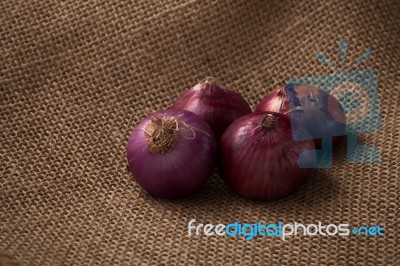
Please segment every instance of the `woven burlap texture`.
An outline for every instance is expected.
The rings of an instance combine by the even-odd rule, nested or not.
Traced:
[[[255,0],[177,1],[173,0],[153,1],[52,1],[48,0],[24,1],[5,0],[0,2],[0,254],[0,265],[257,265],[395,265],[399,263],[400,156],[399,126],[400,78],[399,66],[400,58],[400,3],[396,1],[259,1]],[[322,51],[336,63],[340,61],[338,43],[339,38],[347,38],[349,42],[347,61],[352,63],[369,47],[374,55],[355,69],[373,69],[377,72],[383,126],[382,131],[360,135],[360,141],[377,147],[381,153],[381,164],[348,164],[344,147],[336,154],[333,168],[317,170],[309,182],[296,194],[280,201],[268,202],[252,202],[234,195],[215,173],[197,194],[188,199],[172,201],[156,199],[148,195],[133,181],[126,169],[125,151],[128,137],[133,125],[150,112],[168,107],[182,91],[207,76],[215,76],[226,86],[240,92],[254,109],[257,103],[277,82],[295,77],[322,75],[336,72],[315,59],[315,51]],[[188,237],[187,222],[194,217],[197,223],[265,222],[304,223],[348,223],[352,225],[382,225],[385,229],[385,237],[304,237],[291,237],[284,241],[271,237],[259,237],[247,242],[243,237]]]

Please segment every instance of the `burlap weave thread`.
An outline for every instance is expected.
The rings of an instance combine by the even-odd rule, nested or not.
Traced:
[[[95,1],[3,0],[0,4],[0,265],[257,265],[399,265],[400,155],[399,113],[400,93],[400,2],[371,0],[363,1],[268,1],[250,0],[180,1],[174,0],[152,1]],[[347,38],[349,42],[347,61],[354,62],[362,52],[370,48],[375,56],[359,65],[357,69],[373,68],[377,71],[383,126],[382,131],[360,135],[360,142],[378,147],[383,158],[380,164],[348,164],[344,147],[337,154],[333,168],[317,170],[310,182],[295,195],[279,201],[269,202],[256,202],[245,200],[231,193],[215,173],[195,196],[184,200],[170,201],[151,198],[132,180],[126,169],[125,149],[128,136],[133,125],[148,113],[168,107],[183,90],[207,76],[216,76],[224,85],[241,93],[253,108],[275,83],[292,77],[327,74],[334,70],[315,60],[315,52],[321,50],[335,62],[339,61],[337,42],[338,38]],[[191,217],[202,223],[214,223],[273,221],[316,223],[380,224],[385,227],[385,237],[294,237],[284,240],[260,236],[248,242],[242,238],[224,237],[187,237],[187,224]]]

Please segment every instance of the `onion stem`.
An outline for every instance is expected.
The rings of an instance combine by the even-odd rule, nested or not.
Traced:
[[[275,131],[277,127],[277,118],[275,116],[268,114],[262,121],[261,126],[268,131]]]

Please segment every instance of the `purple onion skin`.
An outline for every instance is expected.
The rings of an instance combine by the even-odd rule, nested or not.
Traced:
[[[172,105],[171,109],[184,110],[188,110],[202,117],[211,127],[217,139],[221,137],[224,132],[232,122],[243,116],[251,113],[252,111],[249,105],[246,101],[240,94],[228,89],[224,88],[218,84],[215,80],[211,79],[198,84],[183,93],[177,101]]]
[[[219,143],[219,160],[218,164],[220,173],[227,184],[234,192],[246,198],[258,200],[270,200],[279,199],[294,193],[298,188],[306,183],[312,171],[312,168],[301,168],[299,162],[300,155],[303,151],[306,153],[301,156],[302,166],[314,166],[316,163],[316,156],[314,143],[312,140],[302,141],[294,141],[292,136],[290,119],[285,115],[271,112],[261,112],[259,113],[253,113],[237,120],[226,130]],[[268,127],[263,126],[263,122],[266,117],[271,117],[276,120],[275,129],[268,129]],[[309,137],[309,133],[305,130],[299,129],[295,132],[304,138]]]
[[[328,141],[333,141],[333,146],[338,146],[343,140],[346,135],[346,118],[343,108],[336,98],[325,91],[313,85],[289,84],[283,84],[278,86],[275,90],[265,96],[256,108],[256,112],[266,111],[270,111],[289,115],[291,119],[293,119],[295,123],[303,125],[310,133],[315,142],[317,148],[321,149],[321,140]],[[300,105],[300,109],[295,108]],[[328,146],[323,148],[329,149]]]
[[[152,195],[163,198],[180,198],[188,196],[192,194],[202,186],[211,174],[215,166],[217,145],[215,138],[211,129],[207,123],[198,116],[190,112],[182,110],[174,110],[168,109],[151,114],[142,120],[133,130],[129,138],[127,148],[127,156],[129,168],[134,178],[140,186]],[[146,124],[150,122],[156,116],[165,119],[177,119],[180,127],[178,134],[176,136],[176,142],[170,151],[162,153],[152,153],[147,142],[145,130],[147,130]]]

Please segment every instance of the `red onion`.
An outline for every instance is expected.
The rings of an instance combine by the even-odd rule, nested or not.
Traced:
[[[255,111],[271,111],[290,115],[290,117],[295,123],[303,125],[310,133],[316,144],[317,148],[321,148],[321,139],[324,144],[323,149],[330,152],[332,146],[331,142],[337,145],[343,138],[346,134],[346,117],[343,108],[334,96],[316,86],[311,85],[289,84],[281,84],[273,91],[264,97],[257,107]]]
[[[182,110],[173,110],[169,109],[151,114],[142,120],[133,130],[129,138],[127,148],[127,155],[129,168],[135,180],[147,191],[151,194],[159,197],[168,198],[178,198],[190,195],[196,191],[207,179],[212,172],[215,166],[217,144],[212,131],[208,124],[198,116],[190,112]]]
[[[292,131],[290,119],[286,115],[270,112],[261,112],[259,113],[253,113],[237,120],[229,127],[223,135],[219,143],[219,171],[225,181],[231,189],[240,195],[247,198],[264,200],[267,199],[278,199],[293,193],[308,180],[311,172],[316,163],[316,156],[314,142],[311,140],[308,132],[299,126],[296,131]],[[304,141],[295,141],[295,139],[309,139]]]
[[[184,92],[177,101],[173,104],[171,108],[181,110],[188,110],[202,117],[211,127],[217,139],[219,139],[228,126],[234,121],[239,118],[250,113],[251,113],[251,108],[244,98],[239,94],[231,90],[224,88],[213,78],[208,78],[204,81],[199,83],[192,88]]]

